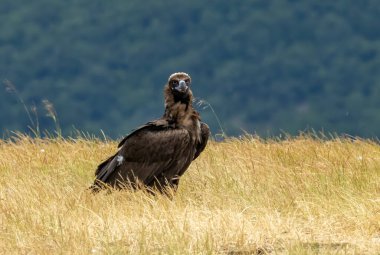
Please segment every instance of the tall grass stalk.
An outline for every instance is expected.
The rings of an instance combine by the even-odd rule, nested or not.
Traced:
[[[47,113],[47,116],[51,118],[53,121],[55,125],[55,131],[58,136],[58,137],[62,138],[62,131],[59,123],[58,116],[53,104],[47,99],[43,99],[42,102]]]
[[[8,93],[14,94],[23,107],[28,117],[31,126],[28,127],[36,138],[41,138],[41,134],[39,120],[37,105],[33,104],[29,109],[21,95],[14,84],[8,80],[4,80],[3,82],[5,89]],[[55,133],[58,137],[62,138],[62,131],[59,123],[58,116],[53,104],[47,99],[43,99],[42,103],[46,112],[46,116],[52,119],[54,123],[55,127]],[[52,138],[53,137],[47,130],[43,133],[48,137]]]
[[[37,109],[35,105],[32,106],[30,111],[24,100],[14,84],[9,80],[4,80],[3,83],[5,87],[5,90],[9,93],[14,94],[23,107],[31,125],[32,126],[28,126],[28,127],[34,135],[36,137],[41,137],[40,129],[39,124],[38,118]],[[34,119],[32,118],[31,111],[34,115]]]
[[[194,100],[195,104],[199,107],[202,107],[202,110],[209,108],[211,111],[214,117],[217,122],[218,125],[221,132],[222,133],[217,135],[219,135],[224,139],[228,138],[227,137],[227,135],[224,130],[220,120],[214,109],[211,104],[207,101],[203,99],[195,98]]]

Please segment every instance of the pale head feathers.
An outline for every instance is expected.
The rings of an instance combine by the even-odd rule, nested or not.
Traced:
[[[172,80],[174,78],[181,78],[179,79],[189,78],[191,82],[191,78],[190,75],[184,72],[178,72],[171,74],[169,77],[168,81]]]

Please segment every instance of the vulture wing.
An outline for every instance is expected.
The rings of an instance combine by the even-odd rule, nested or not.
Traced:
[[[157,180],[170,180],[187,168],[191,161],[195,152],[192,145],[189,132],[185,129],[172,128],[165,120],[160,119],[152,122],[150,122],[134,131],[122,140],[119,146],[119,150],[116,154],[100,164],[96,172],[96,176],[95,187],[98,182],[110,184],[112,186],[120,186],[123,182],[127,181],[133,184],[142,183],[145,185],[150,185]]]
[[[210,131],[208,125],[202,122],[201,122],[200,126],[201,130],[201,139],[200,143],[197,144],[196,151],[193,160],[195,160],[205,148],[208,141],[209,135],[210,135]]]

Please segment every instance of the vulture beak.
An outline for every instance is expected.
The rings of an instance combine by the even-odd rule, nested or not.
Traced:
[[[175,88],[175,90],[176,90],[181,93],[183,93],[187,92],[188,88],[188,87],[185,81],[184,80],[180,80],[178,84]]]

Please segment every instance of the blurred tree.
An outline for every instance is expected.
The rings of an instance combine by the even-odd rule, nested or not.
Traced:
[[[29,2],[17,0],[4,0],[0,5],[0,79],[12,81],[28,107],[36,106],[41,129],[55,129],[54,123],[48,118],[41,102],[45,98],[54,104],[64,134],[69,134],[75,128],[97,134],[102,130],[113,138],[124,135],[136,126],[161,115],[163,110],[162,89],[169,74],[176,71],[187,71],[193,76],[193,88],[196,96],[209,102],[229,135],[237,135],[245,131],[273,136],[283,131],[294,134],[301,130],[310,129],[364,136],[380,136],[379,98],[380,84],[380,31],[377,27],[380,20],[380,8],[376,0],[353,1],[339,0],[333,2],[281,0],[229,1],[173,1],[155,1],[87,0],[79,1],[37,0]],[[0,130],[26,130],[30,124],[24,108],[17,100],[3,89],[0,93]],[[204,120],[210,124],[214,134],[220,132],[221,128],[211,109],[205,105],[199,107]]]

